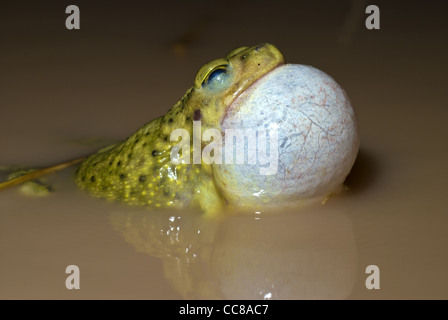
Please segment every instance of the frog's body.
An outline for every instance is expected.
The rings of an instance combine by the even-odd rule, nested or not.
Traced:
[[[201,120],[201,131],[211,128],[220,129],[221,122],[230,104],[253,83],[284,62],[283,57],[276,47],[268,43],[248,48],[240,48],[232,51],[225,58],[212,61],[204,65],[197,74],[194,86],[188,90],[181,100],[170,109],[167,114],[148,123],[123,142],[109,147],[87,158],[81,165],[77,172],[76,179],[79,186],[96,196],[138,205],[166,208],[173,207],[177,208],[198,207],[207,212],[221,209],[225,202],[215,185],[212,166],[204,163],[198,164],[174,164],[170,157],[171,150],[179,141],[171,141],[170,136],[174,129],[184,129],[193,137],[193,120]],[[193,139],[189,148],[193,149]]]

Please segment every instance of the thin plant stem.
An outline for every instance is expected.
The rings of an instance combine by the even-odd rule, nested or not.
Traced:
[[[33,180],[57,171],[64,169],[68,167],[84,161],[87,157],[79,158],[59,164],[45,168],[36,170],[34,171],[19,177],[0,183],[0,190],[3,190],[7,188],[21,184],[28,181]]]

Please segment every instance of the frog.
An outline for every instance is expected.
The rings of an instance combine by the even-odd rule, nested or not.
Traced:
[[[206,63],[198,71],[192,87],[188,89],[181,99],[164,115],[148,122],[123,141],[104,148],[82,161],[75,173],[75,179],[78,186],[95,197],[107,199],[114,202],[122,202],[132,205],[163,209],[176,209],[195,208],[208,213],[221,211],[229,203],[215,183],[212,165],[203,161],[199,163],[176,162],[172,161],[171,152],[179,140],[172,141],[171,134],[175,129],[183,129],[192,137],[194,121],[201,121],[201,133],[208,129],[220,129],[221,122],[232,102],[262,77],[284,63],[284,56],[277,47],[269,43],[263,43],[250,47],[240,47],[231,51],[223,58],[216,59]],[[193,154],[193,140],[190,144],[190,154]],[[206,142],[201,141],[201,149],[205,148]]]
[[[32,197],[45,197],[49,195],[53,192],[53,187],[46,181],[42,179],[26,179],[20,184],[19,191],[24,195]],[[12,181],[16,181],[28,176],[32,176],[39,169],[31,168],[26,168],[11,166],[0,166],[0,172],[7,174],[6,184]],[[6,183],[1,183],[0,182],[0,186],[4,184]]]

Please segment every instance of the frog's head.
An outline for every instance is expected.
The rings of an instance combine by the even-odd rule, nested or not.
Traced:
[[[238,206],[269,206],[292,205],[310,199],[323,200],[330,195],[339,191],[355,160],[359,144],[356,118],[350,102],[344,90],[328,75],[317,69],[308,66],[284,64],[284,58],[278,49],[269,43],[250,47],[244,47],[233,50],[225,58],[214,60],[204,65],[199,71],[192,87],[178,105],[186,112],[179,115],[185,122],[171,121],[173,126],[164,126],[165,131],[181,123],[191,128],[191,120],[200,120],[201,126],[202,159],[204,163],[210,163],[211,167],[202,167],[212,171],[214,184],[228,204]],[[210,141],[208,129],[217,129],[219,133],[213,130],[213,145]],[[215,154],[215,145],[222,153]],[[220,132],[221,142],[218,137]]]
[[[194,120],[201,120],[202,129],[211,128],[219,128],[222,119],[231,103],[244,91],[262,77],[285,62],[282,53],[273,45],[267,43],[263,43],[252,47],[240,47],[229,52],[225,58],[217,59],[209,62],[202,66],[196,76],[192,90],[187,103],[187,107],[192,111]]]

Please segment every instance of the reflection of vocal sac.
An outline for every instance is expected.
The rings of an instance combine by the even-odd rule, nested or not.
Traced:
[[[166,277],[183,297],[189,299],[344,299],[350,295],[354,282],[356,263],[356,251],[351,223],[347,216],[328,205],[310,208],[302,208],[301,213],[236,215],[215,217],[205,217],[196,213],[134,211],[125,213],[117,212],[110,215],[111,224],[136,250],[162,259],[164,263],[164,272]]]

